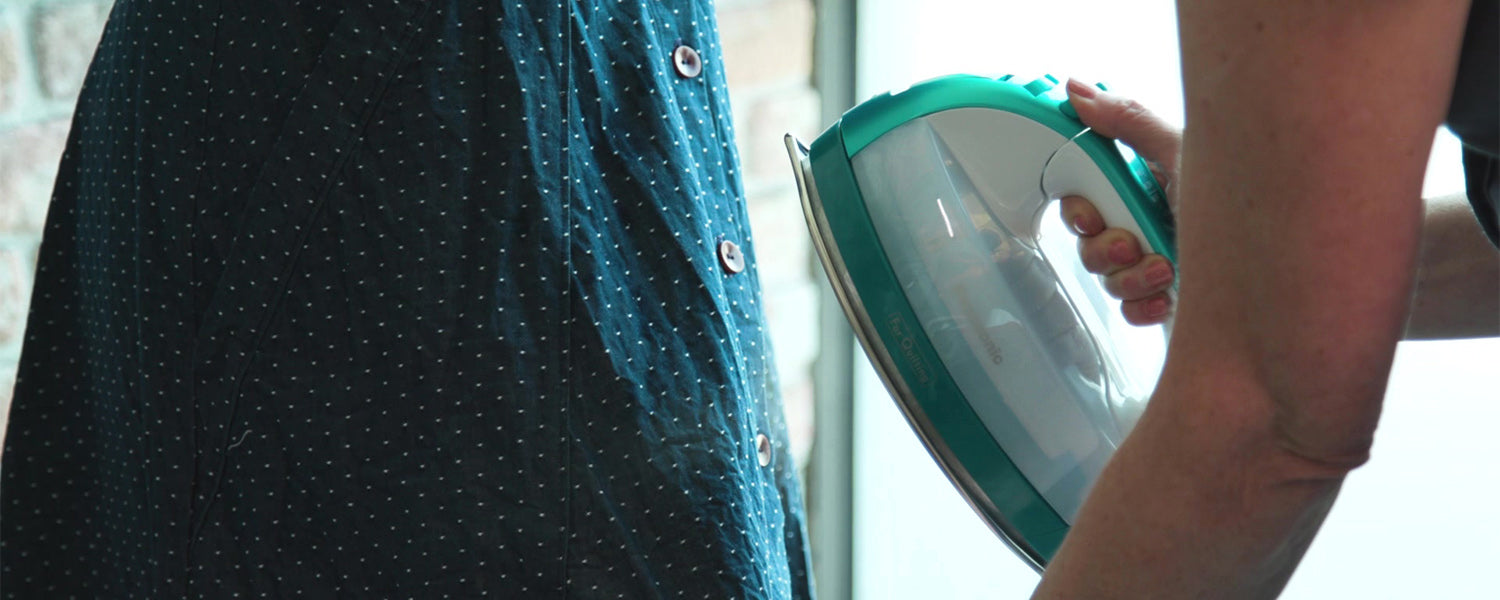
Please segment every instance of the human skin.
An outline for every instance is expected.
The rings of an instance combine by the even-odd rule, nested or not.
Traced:
[[[1165,367],[1148,410],[1105,469],[1036,592],[1036,598],[1271,598],[1279,594],[1326,516],[1348,472],[1367,461],[1394,350],[1405,328],[1421,241],[1421,182],[1433,135],[1445,114],[1469,3],[1456,0],[1278,2],[1182,0],[1178,3],[1186,113],[1178,191],[1179,301]]]
[[[1457,339],[1500,336],[1500,253],[1483,233],[1465,195],[1459,194],[1426,199],[1414,293],[1403,337],[1404,341]],[[1125,229],[1106,226],[1100,213],[1087,199],[1077,196],[1062,198],[1060,213],[1065,223],[1079,235],[1079,255],[1086,268],[1102,277],[1107,291],[1121,301],[1120,311],[1129,323],[1141,326],[1163,324],[1172,316],[1168,290],[1176,279],[1171,263],[1162,255],[1143,252],[1138,239]],[[1094,103],[1081,103],[1080,117],[1098,133],[1160,152],[1163,161],[1154,164],[1160,184],[1175,190],[1176,162],[1180,149],[1180,131],[1124,97],[1101,93]]]

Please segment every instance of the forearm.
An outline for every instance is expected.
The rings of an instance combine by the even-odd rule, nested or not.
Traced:
[[[1287,581],[1336,498],[1346,469],[1306,460],[1283,451],[1271,425],[1274,417],[1267,400],[1248,402],[1244,399],[1265,395],[1262,391],[1228,388],[1205,370],[1198,376],[1165,376],[1151,407],[1107,467],[1034,597],[1041,599],[1211,598],[1222,600],[1274,597]],[[1225,428],[1222,423],[1234,421],[1238,426]]]
[[[1037,594],[1049,598],[1269,598],[1280,592],[1331,506],[1345,475],[1368,458],[1389,368],[1407,316],[1421,233],[1420,185],[1433,133],[1443,116],[1467,4],[1463,2],[1369,2],[1269,3],[1252,0],[1180,1],[1179,6],[1187,116],[1179,188],[1179,307],[1166,367],[1148,410],[1095,487]],[[1392,82],[1372,92],[1374,81]]]
[[[1424,340],[1500,336],[1500,253],[1483,234],[1464,196],[1456,195],[1428,200],[1423,227],[1421,258],[1417,272],[1416,286],[1404,340]]]

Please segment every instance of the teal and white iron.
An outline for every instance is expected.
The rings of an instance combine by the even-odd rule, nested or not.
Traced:
[[[1176,260],[1169,208],[1146,164],[1083,126],[1052,76],[1021,84],[1007,77],[950,76],[871,99],[850,110],[807,148],[787,135],[808,225],[827,274],[870,360],[923,443],[973,508],[1029,563],[1041,570],[1055,553],[1092,484],[1144,408],[1159,372],[1165,345],[1161,329],[1130,327],[1077,257],[1076,238],[1064,228],[1053,201],[1074,194],[1091,199],[1110,226],[1133,230],[1145,250]]]

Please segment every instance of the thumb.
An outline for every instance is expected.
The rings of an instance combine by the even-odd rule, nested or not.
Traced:
[[[1181,132],[1136,101],[1113,94],[1070,78],[1067,87],[1070,102],[1082,121],[1100,135],[1121,141],[1147,160],[1156,163],[1169,173],[1176,173],[1181,143]]]

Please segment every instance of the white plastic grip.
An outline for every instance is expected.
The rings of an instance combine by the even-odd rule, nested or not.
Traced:
[[[1068,196],[1080,196],[1086,198],[1097,208],[1107,227],[1123,229],[1133,234],[1139,241],[1144,253],[1159,253],[1160,249],[1153,247],[1134,215],[1115,186],[1094,161],[1079,145],[1070,140],[1051,159],[1042,177],[1042,187],[1050,200],[1055,200]]]

